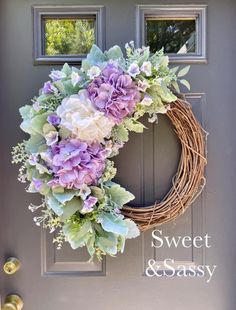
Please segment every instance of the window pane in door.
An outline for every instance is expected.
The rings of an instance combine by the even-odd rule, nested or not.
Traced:
[[[95,42],[96,38],[95,31],[95,18],[91,17],[89,18],[46,18],[44,21],[44,54],[49,56],[58,55],[83,55],[87,54],[90,49]]]
[[[196,53],[197,49],[196,42],[196,18],[178,18],[146,17],[146,45],[149,45],[152,52],[155,52],[163,47],[165,53],[172,54],[192,54]]]

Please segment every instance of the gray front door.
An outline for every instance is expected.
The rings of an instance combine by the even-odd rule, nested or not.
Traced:
[[[158,16],[168,20],[168,16],[188,20],[184,14],[187,6],[189,15],[198,16],[198,26],[194,28],[197,45],[192,56],[188,57],[172,55],[174,62],[192,63],[189,77],[193,89],[186,97],[191,103],[196,115],[210,134],[208,140],[208,165],[206,171],[207,185],[203,193],[189,210],[174,222],[161,226],[162,236],[211,236],[209,248],[186,248],[180,245],[176,248],[164,245],[158,249],[151,247],[151,232],[144,233],[137,239],[127,242],[125,254],[114,258],[108,257],[102,262],[88,262],[86,250],[74,251],[66,246],[58,252],[51,243],[52,236],[40,231],[33,223],[32,216],[27,207],[34,198],[24,192],[23,186],[16,180],[17,176],[16,167],[12,167],[10,157],[11,147],[24,137],[19,128],[20,119],[18,111],[19,107],[29,102],[46,79],[51,69],[58,66],[49,61],[39,64],[40,60],[33,62],[32,54],[36,59],[38,44],[33,45],[32,5],[51,5],[52,9],[57,5],[65,5],[67,1],[55,0],[36,1],[32,0],[1,0],[0,21],[1,44],[0,53],[1,64],[0,71],[0,126],[1,130],[0,173],[1,206],[0,211],[0,265],[8,256],[14,256],[20,259],[22,266],[19,272],[12,276],[1,273],[0,280],[0,291],[2,302],[8,293],[17,293],[23,298],[26,310],[110,309],[145,310],[163,309],[170,310],[234,310],[236,306],[235,290],[236,282],[235,270],[236,246],[234,234],[236,216],[235,199],[235,173],[236,169],[235,152],[236,147],[235,132],[235,91],[234,58],[236,53],[235,36],[235,0],[180,1],[176,0],[160,1],[166,6],[162,9],[155,0],[140,0],[137,6],[136,1],[96,0],[87,1],[70,0],[68,4],[98,5],[103,6],[102,21],[104,26],[99,26],[100,43],[105,49],[115,44],[123,45],[131,40],[140,45],[147,40],[148,20],[144,17],[152,17],[156,20]],[[148,125],[149,129],[142,135],[135,134],[121,152],[116,162],[119,170],[117,180],[136,195],[135,205],[146,205],[162,198],[171,186],[171,179],[177,168],[180,150],[179,143],[169,122],[165,117],[161,117],[158,125]],[[162,262],[167,258],[174,258],[176,266],[189,264],[217,266],[211,280],[207,282],[209,276],[201,277],[148,277],[145,273],[150,258]]]

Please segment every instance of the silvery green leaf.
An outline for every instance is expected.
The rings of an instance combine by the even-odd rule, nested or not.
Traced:
[[[125,244],[126,238],[123,236],[119,236],[119,246],[118,244],[119,249],[121,252],[122,253],[123,253],[125,248]]]
[[[73,95],[78,92],[79,88],[78,86],[73,86],[71,80],[68,80],[64,82],[64,84],[65,92],[68,96]]]
[[[31,121],[28,119],[29,120],[24,120],[20,125],[21,130],[29,134],[33,134],[35,133],[33,129],[32,131],[31,125]]]
[[[70,75],[72,71],[69,65],[67,64],[69,63],[65,63],[63,66],[62,70],[60,70],[68,76]]]
[[[54,86],[58,89],[61,94],[66,95],[66,91],[64,85],[64,83],[60,80],[54,82]]]
[[[172,84],[175,89],[178,93],[180,93],[180,89],[178,83],[175,81],[173,81]]]
[[[177,75],[178,77],[182,77],[186,75],[188,72],[190,68],[189,64],[188,66],[185,67],[179,71]]]
[[[91,188],[91,192],[93,196],[95,196],[98,200],[102,200],[104,196],[103,190],[101,188],[94,186],[89,187]]]
[[[131,193],[120,186],[119,184],[114,183],[112,184],[115,184],[110,187],[106,187],[105,190],[107,194],[107,195],[111,196],[112,201],[116,203],[117,205],[121,207],[127,203],[135,198],[135,196]]]
[[[91,256],[92,258],[95,253],[95,249],[94,245],[95,241],[95,234],[93,233],[88,240],[86,244],[87,249],[90,256]]]
[[[129,134],[127,129],[126,129],[124,125],[120,125],[118,126],[114,129],[114,133],[113,136],[116,141],[121,142],[127,142],[129,138]]]
[[[126,225],[128,228],[128,234],[126,236],[127,239],[130,239],[138,237],[140,234],[140,232],[137,226],[133,221],[129,219],[125,219],[124,222],[125,220]]]
[[[156,113],[162,114],[166,114],[168,110],[166,105],[163,105],[158,107],[157,106]],[[157,121],[158,124],[158,119],[157,117],[155,121]]]
[[[44,145],[45,145],[45,140],[42,135],[38,134],[33,134],[35,135],[31,135],[30,139],[26,142],[26,151],[32,153],[36,153],[38,152],[40,147]]]
[[[158,94],[164,102],[169,103],[175,101],[177,98],[167,87],[163,85],[161,86],[156,85],[155,87]]]
[[[44,123],[43,130],[43,134],[45,135],[50,132],[55,131],[56,131],[56,128],[52,125],[48,123],[46,123],[45,125]]]
[[[77,211],[82,209],[83,204],[81,199],[77,198],[73,198],[72,200],[68,201],[64,204],[62,208],[63,208],[63,213],[60,217],[62,222],[63,221],[64,221],[70,217]]]
[[[31,114],[32,110],[32,107],[30,105],[26,105],[22,107],[19,109],[20,114],[23,119],[30,119]]]
[[[104,237],[98,237],[97,242],[96,240],[97,245],[100,249],[106,253],[107,253],[112,256],[117,254],[117,242],[118,244],[117,238],[118,237],[111,233]]]
[[[55,188],[54,186],[52,190],[53,192],[54,193],[63,193],[65,189],[64,187],[60,186],[55,186]],[[41,157],[42,159],[42,154]]]
[[[49,186],[48,186],[46,182],[46,184],[44,183],[42,187],[41,187],[39,192],[40,192],[41,195],[47,196],[49,194],[50,190]]]
[[[86,58],[88,62],[92,65],[96,65],[96,64],[104,62],[106,59],[104,54],[101,50],[97,45],[93,45],[89,53]]]
[[[116,60],[122,58],[123,58],[123,54],[121,49],[118,45],[114,45],[116,46],[111,47],[106,53],[107,58],[109,59]]]
[[[114,234],[126,236],[128,232],[128,228],[127,228],[125,223],[123,219],[122,221],[118,216],[116,216],[110,213],[103,213],[98,216],[99,223],[100,222],[102,227],[105,231],[114,233]]]
[[[159,65],[165,67],[167,67],[169,63],[169,57],[168,56],[164,56],[160,58],[162,59],[161,60]]]
[[[48,112],[42,114],[38,115],[37,115],[31,119],[31,126],[32,130],[36,133],[42,134],[43,136],[43,127],[46,122],[47,122],[47,118],[50,113]]]
[[[172,68],[171,67],[171,72],[175,74],[176,74],[177,70],[178,72],[179,66],[177,66]]]
[[[191,87],[190,88],[190,84],[187,80],[183,79],[178,81],[185,86],[189,91]]]
[[[91,64],[90,63],[87,59],[83,59],[85,60],[82,60],[81,68],[86,72],[91,68]]]
[[[57,192],[54,192],[53,190],[53,195],[60,203],[64,204],[66,202],[70,201],[75,195],[76,194],[75,191],[71,190],[65,190],[65,191],[61,193]]]
[[[85,245],[86,244],[90,237],[90,233],[92,232],[92,228],[91,223],[90,221],[86,221],[82,226],[80,224],[76,223],[69,223],[64,225],[63,227],[63,231],[66,237],[72,248],[72,249],[76,249]]]
[[[63,211],[61,203],[51,195],[49,195],[47,200],[47,204],[49,208],[53,210],[58,216],[61,216],[63,213]]]
[[[73,72],[77,72],[77,74],[80,70],[77,68],[73,66],[72,65],[71,69]]]
[[[125,120],[125,126],[128,130],[138,133],[142,133],[144,129],[145,128],[147,128],[140,122],[129,118]]]
[[[61,127],[59,130],[59,134],[62,139],[65,139],[69,137],[71,133],[70,132],[68,129],[62,126]]]
[[[42,174],[46,174],[44,173],[50,174],[50,173],[46,166],[43,165],[39,163],[36,163],[35,166],[39,173]]]

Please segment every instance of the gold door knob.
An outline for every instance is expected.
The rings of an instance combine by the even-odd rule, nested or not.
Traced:
[[[4,305],[3,306],[3,310],[22,310],[23,308],[23,300],[17,295],[14,294],[6,296]]]
[[[20,261],[17,258],[11,257],[7,259],[3,267],[4,272],[7,274],[11,275],[15,273],[19,270],[21,265]]]

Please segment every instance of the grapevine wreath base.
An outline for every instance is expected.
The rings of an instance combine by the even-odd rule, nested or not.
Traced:
[[[151,228],[173,220],[185,211],[193,202],[201,192],[205,185],[204,168],[206,164],[205,149],[205,144],[206,134],[192,112],[190,104],[184,100],[179,99],[172,103],[170,109],[167,113],[167,115],[174,127],[177,135],[180,140],[182,149],[181,156],[177,172],[173,179],[173,186],[161,202],[156,202],[153,206],[136,208],[125,206],[123,207],[122,212],[126,217],[132,219],[138,226],[141,231],[145,231]]]

